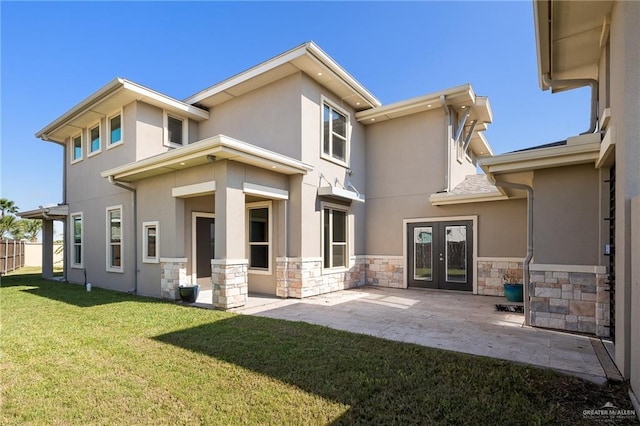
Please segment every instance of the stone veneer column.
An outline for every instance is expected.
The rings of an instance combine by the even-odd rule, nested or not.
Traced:
[[[562,265],[554,266],[553,270],[535,270],[531,272],[531,305],[531,325],[542,327],[593,334],[604,337],[609,337],[609,301],[608,284],[606,284],[606,274],[597,267],[593,268],[594,272],[582,272],[588,268],[565,266],[570,271],[562,271]]]
[[[477,295],[500,296],[504,296],[504,275],[508,272],[515,273],[521,275],[523,274],[523,260],[516,258],[479,258],[477,264]]]
[[[219,259],[211,259],[213,291],[213,306],[222,309],[227,309],[245,306],[247,302],[248,292],[248,260],[244,259],[239,260]]]
[[[186,272],[187,258],[160,258],[161,274],[161,298],[175,300],[179,298],[178,287],[180,285],[185,285],[190,283],[189,277],[188,277]]]
[[[404,281],[404,257],[400,256],[372,256],[366,255],[363,260],[365,276],[365,281],[366,285],[395,288],[406,288]]]

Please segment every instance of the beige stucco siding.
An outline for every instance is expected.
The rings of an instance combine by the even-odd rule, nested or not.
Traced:
[[[611,123],[616,149],[616,235],[616,363],[626,377],[630,377],[632,386],[636,394],[640,396],[640,361],[631,357],[632,347],[640,344],[640,325],[631,322],[631,309],[639,309],[638,305],[631,307],[631,284],[633,280],[639,281],[640,277],[631,277],[631,265],[636,262],[640,254],[632,252],[631,235],[631,199],[640,195],[640,145],[638,141],[640,133],[640,80],[640,45],[638,41],[638,28],[637,24],[640,20],[640,2],[615,2],[612,10],[610,39],[611,51]]]
[[[534,224],[535,262],[542,264],[588,265],[598,265],[600,261],[600,248],[599,195],[599,173],[593,165],[582,165],[540,170],[536,171],[534,177]]]
[[[294,74],[238,97],[225,102],[212,108],[210,112],[212,118],[199,124],[199,137],[203,139],[221,134],[300,160],[300,139],[301,127],[300,118],[300,96],[301,74]]]

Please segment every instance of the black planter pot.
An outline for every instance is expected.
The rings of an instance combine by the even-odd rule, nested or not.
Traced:
[[[191,286],[179,287],[179,289],[180,299],[184,302],[190,303],[194,303],[196,301],[199,290],[199,286],[195,285],[197,286]]]

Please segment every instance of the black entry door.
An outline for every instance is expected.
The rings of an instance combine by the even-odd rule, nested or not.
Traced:
[[[211,277],[211,261],[214,257],[215,231],[215,219],[210,217],[198,217],[196,219],[196,274],[197,278],[207,277]]]
[[[420,287],[467,291],[472,291],[473,287],[472,264],[473,230],[471,221],[455,221],[450,222],[432,222],[410,223],[407,227],[407,259],[408,283],[409,287]]]

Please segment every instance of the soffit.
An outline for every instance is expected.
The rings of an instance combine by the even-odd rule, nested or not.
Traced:
[[[118,181],[131,182],[163,174],[182,170],[208,163],[224,160],[230,160],[287,175],[300,174],[305,174],[314,168],[305,163],[259,147],[221,135],[218,135],[198,142],[129,164],[104,171],[100,174],[104,178],[112,177]]]
[[[264,86],[295,73],[303,72],[318,83],[332,92],[357,111],[381,105],[378,100],[331,58],[313,43],[309,42],[269,60],[252,68],[193,95],[185,100],[186,103],[202,105],[210,108]]]
[[[598,64],[602,47],[608,35],[608,21],[614,1],[554,1],[534,1],[534,9],[540,85],[544,90],[549,89],[542,81],[542,75],[550,74],[551,78],[557,80],[583,78],[598,79]]]
[[[158,107],[180,116],[198,121],[206,120],[209,116],[209,112],[200,108],[187,104],[137,84],[124,79],[116,78],[81,102],[44,128],[36,133],[36,137],[64,144],[65,139],[76,134],[85,128],[118,111],[124,106],[136,101],[141,101]]]

